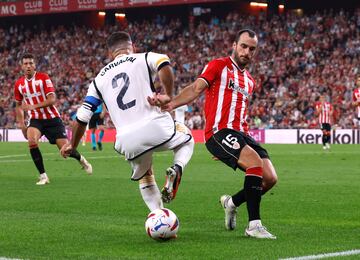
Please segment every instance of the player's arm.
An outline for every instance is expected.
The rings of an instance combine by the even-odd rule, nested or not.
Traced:
[[[55,104],[56,100],[56,96],[55,93],[49,93],[48,95],[47,93],[46,99],[42,102],[36,104],[30,105],[32,104],[22,104],[22,106],[23,110],[27,111],[28,110],[32,110],[40,108],[44,108]]]
[[[27,140],[27,128],[25,124],[24,117],[24,110],[22,108],[22,101],[16,101],[16,106],[15,110],[16,112],[16,117],[17,127],[21,129],[24,136]]]
[[[95,81],[90,84],[87,95],[83,103],[77,111],[76,116],[76,120],[73,125],[72,138],[70,142],[62,147],[60,151],[61,155],[65,158],[69,156],[73,150],[77,148],[80,141],[83,135],[86,130],[86,127],[97,107],[102,104],[102,100],[99,97],[97,93],[98,90],[95,87]]]
[[[170,103],[166,110],[171,110],[181,106],[189,103],[196,99],[207,87],[208,89],[208,84],[204,79],[200,78],[199,77],[196,81],[186,87],[176,96],[173,99]]]

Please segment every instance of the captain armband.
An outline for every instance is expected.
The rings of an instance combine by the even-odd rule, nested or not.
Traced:
[[[80,124],[86,125],[90,120],[93,114],[97,107],[92,104],[87,102],[84,102],[81,107],[77,110],[77,114],[76,119]]]

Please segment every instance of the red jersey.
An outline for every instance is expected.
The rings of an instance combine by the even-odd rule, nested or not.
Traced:
[[[328,102],[320,103],[322,102],[317,102],[316,105],[316,109],[322,108],[320,113],[319,116],[319,123],[322,124],[326,123],[330,124],[331,122],[331,113],[333,109],[332,105]]]
[[[354,90],[353,93],[353,102],[359,102],[360,104],[360,88],[358,88]],[[360,106],[358,103],[357,108],[357,117],[360,118]]]
[[[23,101],[27,104],[34,105],[42,102],[46,100],[46,96],[51,93],[55,93],[55,89],[49,76],[45,73],[35,72],[34,76],[30,80],[23,76],[16,81],[15,86],[14,92],[16,101]],[[49,119],[53,118],[60,117],[60,115],[58,111],[54,105],[52,105],[47,107],[34,109],[28,112],[30,119]]]
[[[249,129],[246,119],[247,119],[248,105],[249,99],[252,94],[255,87],[255,82],[247,70],[239,68],[230,56],[217,59],[213,60],[207,64],[199,78],[205,80],[209,86],[206,91],[205,96],[205,110],[204,108],[206,122],[205,129],[205,139],[207,140],[216,132],[224,128],[228,128],[243,132],[247,134]]]

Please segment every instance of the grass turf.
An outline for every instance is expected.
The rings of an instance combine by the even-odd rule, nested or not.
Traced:
[[[37,174],[25,143],[0,143],[0,257],[7,257],[27,259],[223,259],[272,259],[343,251],[360,248],[360,150],[358,145],[333,145],[330,152],[323,151],[321,145],[266,145],[279,176],[279,181],[276,187],[263,197],[261,211],[263,224],[279,238],[274,241],[248,239],[242,235],[248,220],[245,205],[240,206],[236,231],[225,231],[223,211],[218,202],[220,195],[237,193],[243,183],[243,172],[235,172],[220,162],[212,160],[204,145],[196,145],[193,158],[185,170],[176,200],[167,206],[176,213],[180,221],[178,239],[162,243],[151,240],[145,233],[144,222],[148,211],[140,196],[137,183],[130,180],[131,169],[128,163],[114,152],[111,144],[105,144],[102,152],[92,152],[89,145],[79,149],[93,165],[94,175],[88,177],[75,160],[60,158],[56,147],[45,143],[40,146],[51,185],[35,186]],[[155,173],[159,187],[164,183],[164,171],[172,162],[172,153],[165,152],[154,155]],[[345,259],[360,259],[358,254]]]

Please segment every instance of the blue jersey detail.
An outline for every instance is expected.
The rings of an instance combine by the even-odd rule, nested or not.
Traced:
[[[96,107],[102,104],[102,101],[101,100],[96,98],[92,96],[86,96],[84,102],[86,102],[90,104],[94,107]]]
[[[99,105],[94,113],[101,113],[103,109],[102,105],[103,104]]]

